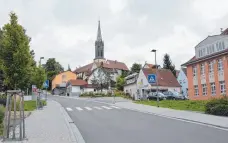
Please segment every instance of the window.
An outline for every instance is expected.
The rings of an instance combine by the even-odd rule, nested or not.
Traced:
[[[193,76],[194,78],[197,74],[197,70],[196,66],[193,66]]]
[[[211,93],[212,95],[216,95],[216,90],[215,83],[211,83]]]
[[[217,51],[219,51],[219,43],[217,41],[216,46]]]
[[[214,43],[212,46],[213,52],[215,48],[214,45]]]
[[[219,51],[223,50],[222,49],[222,43],[220,41],[219,46]]]
[[[206,54],[206,49],[204,47],[203,52],[203,56],[207,55]]]
[[[200,69],[201,75],[203,75],[205,74],[205,68],[204,64],[201,64],[201,71]]]
[[[213,73],[214,71],[213,65],[213,61],[212,61],[210,62],[209,63],[209,73]]]
[[[218,62],[218,71],[223,71],[223,63],[222,59],[219,59]]]
[[[223,49],[225,49],[225,44],[223,40],[222,45]]]
[[[199,95],[198,88],[198,86],[196,84],[194,87],[194,95],[197,96]]]
[[[225,94],[226,92],[225,81],[220,81],[220,88],[221,94]]]
[[[207,88],[206,84],[203,84],[202,87],[203,94],[204,96],[207,95]]]

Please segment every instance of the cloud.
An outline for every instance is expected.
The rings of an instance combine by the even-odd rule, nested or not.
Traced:
[[[96,0],[70,0],[66,1],[58,0],[32,0],[28,1],[24,0],[0,0],[0,26],[8,22],[9,18],[8,13],[13,10],[18,14],[20,23],[26,28],[28,34],[32,39],[30,48],[35,50],[37,61],[42,55],[47,59],[53,57],[58,61],[66,68],[69,63],[72,69],[79,66],[82,66],[93,61],[95,50],[95,44],[97,28],[97,22],[99,18],[101,21],[102,34],[105,46],[105,57],[109,59],[121,61],[126,63],[130,67],[132,63],[137,62],[143,63],[146,61],[154,64],[154,55],[149,51],[154,48],[158,50],[157,55],[158,63],[162,64],[163,54],[168,53],[176,67],[180,69],[180,65],[190,59],[194,54],[194,46],[209,35],[219,34],[221,28],[226,28],[228,20],[228,11],[226,7],[227,3],[226,0],[174,0],[170,1],[164,0],[156,1],[158,0]]]

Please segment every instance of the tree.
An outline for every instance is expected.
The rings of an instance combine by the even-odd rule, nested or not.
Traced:
[[[70,65],[68,63],[68,70],[66,71],[71,71]]]
[[[172,72],[175,77],[176,77],[176,72],[174,63],[173,65],[169,55],[167,53],[164,55],[163,62],[163,67],[164,69],[168,69]]]
[[[119,90],[123,91],[123,87],[125,83],[125,80],[123,76],[118,76],[116,82],[116,88]]]
[[[131,74],[137,72],[135,73],[139,73],[142,67],[142,65],[137,63],[134,63],[131,68]]]
[[[110,76],[110,73],[106,71],[103,67],[98,67],[93,73],[93,77],[91,81],[93,85],[95,85],[97,90],[99,90],[103,91],[103,89],[108,89],[110,84],[111,84],[112,87],[113,83]]]
[[[30,54],[32,58],[32,62],[31,66],[36,66],[35,55],[35,53],[33,49],[32,51],[31,49]]]
[[[30,48],[29,43],[31,39],[26,35],[26,31],[22,26],[18,24],[18,18],[16,14],[12,12],[10,14],[10,22],[4,25],[2,29],[2,38],[0,43],[1,47],[0,57],[3,67],[2,65],[2,70],[4,74],[4,84],[7,85],[8,89],[16,89],[14,88],[24,89],[28,87],[28,81],[31,75],[31,68],[32,58],[30,54]]]
[[[49,58],[46,63],[45,65],[44,63],[44,68],[47,75],[47,79],[50,81],[51,81],[53,77],[61,72],[65,71],[64,70],[64,69],[60,64],[59,62],[56,62],[55,58]],[[49,88],[47,89],[51,89],[51,82],[49,82]]]
[[[0,93],[3,89],[3,82],[4,80],[2,68],[2,65],[3,67],[2,62],[0,58]],[[0,27],[0,43],[1,43],[2,35],[2,31]],[[0,46],[0,52],[2,52],[1,49],[1,44]]]
[[[44,67],[43,69],[40,65],[39,67],[34,67],[33,72],[32,78],[31,81],[32,79],[32,84],[36,85],[38,87],[36,88],[42,89],[43,88],[43,84],[46,78],[45,72]]]

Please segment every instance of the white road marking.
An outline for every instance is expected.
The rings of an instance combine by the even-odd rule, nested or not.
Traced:
[[[66,109],[69,111],[73,111],[71,108],[67,107]]]
[[[110,106],[110,107],[118,109],[122,109],[120,107],[112,106]]]
[[[112,109],[112,108],[105,106],[101,106],[104,108],[110,110],[108,109]]]
[[[76,107],[77,110],[82,111],[83,109],[79,107]]]
[[[99,110],[102,110],[102,108],[98,107],[92,107]]]
[[[93,109],[89,107],[83,107],[86,109],[90,111],[91,110]]]

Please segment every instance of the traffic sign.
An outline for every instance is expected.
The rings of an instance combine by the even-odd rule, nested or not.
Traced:
[[[157,78],[155,74],[149,74],[148,77],[148,82],[151,83],[156,83]]]
[[[43,84],[44,89],[45,88],[48,88],[49,86],[49,80],[46,80]]]

